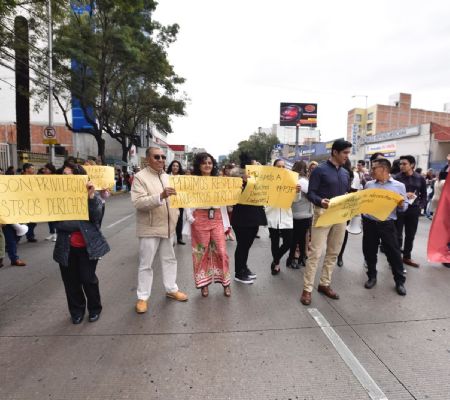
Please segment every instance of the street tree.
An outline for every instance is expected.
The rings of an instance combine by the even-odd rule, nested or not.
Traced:
[[[270,157],[270,153],[273,148],[279,141],[275,134],[269,134],[262,132],[258,132],[253,134],[246,140],[242,141],[238,143],[238,148],[231,153],[228,157],[229,160],[236,163],[240,162],[241,155],[244,154],[252,159],[254,159],[264,165],[269,161]]]

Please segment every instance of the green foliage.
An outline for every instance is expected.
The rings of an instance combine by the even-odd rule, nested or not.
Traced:
[[[264,165],[270,160],[270,153],[273,148],[279,141],[276,135],[272,134],[268,134],[261,132],[252,134],[248,139],[238,143],[238,148],[228,156],[228,161],[240,164],[242,158],[254,159]]]

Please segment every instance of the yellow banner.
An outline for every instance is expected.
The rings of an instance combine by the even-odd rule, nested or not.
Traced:
[[[0,223],[4,224],[69,220],[88,220],[88,205],[86,184],[88,176],[60,175],[26,175],[18,176],[0,175]]]
[[[90,181],[94,184],[96,190],[109,189],[113,189],[115,182],[115,172],[113,167],[105,166],[93,166],[87,165],[82,167],[87,171]]]
[[[169,186],[175,188],[177,195],[170,197],[170,208],[186,208],[218,206],[233,205],[237,203],[242,189],[242,178],[218,177],[207,177],[188,175],[170,176],[169,181]]]
[[[247,184],[239,200],[240,204],[277,207],[284,208],[290,208],[295,197],[296,193],[296,187],[298,179],[298,174],[286,169],[269,166],[247,165],[246,169],[248,177]]]
[[[400,202],[404,200],[403,196],[392,191],[381,189],[368,189],[341,196],[331,199],[328,209],[324,210],[316,222],[315,227],[327,226],[347,221],[359,214],[369,214],[381,221],[385,221],[392,211],[397,207]]]

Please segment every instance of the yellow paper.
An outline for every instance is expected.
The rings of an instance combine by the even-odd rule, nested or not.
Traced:
[[[18,176],[0,175],[0,223],[4,224],[72,220],[88,220],[88,204],[86,184],[89,177],[78,175],[26,175]]]
[[[90,165],[83,166],[89,176],[89,180],[94,184],[96,190],[113,189],[115,182],[115,172],[113,167],[107,166],[90,166]]]
[[[317,220],[315,227],[326,226],[344,222],[349,220],[355,216],[361,214],[369,214],[381,221],[385,221],[390,214],[398,205],[400,201],[404,200],[403,196],[395,192],[383,189],[368,189],[341,196],[336,197],[330,200],[330,205]]]
[[[248,165],[246,169],[248,177],[247,184],[239,200],[239,204],[244,204],[262,206],[268,206],[284,208],[290,208],[295,197],[298,178],[298,174],[286,169],[269,166]]]
[[[218,177],[206,177],[189,175],[177,176],[170,176],[169,181],[169,186],[176,189],[178,195],[170,197],[170,208],[189,208],[234,205],[238,202],[242,187],[242,178]]]

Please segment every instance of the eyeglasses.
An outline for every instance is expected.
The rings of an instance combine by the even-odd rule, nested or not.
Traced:
[[[158,161],[161,159],[164,160],[166,160],[166,156],[164,155],[153,155],[153,158]]]

